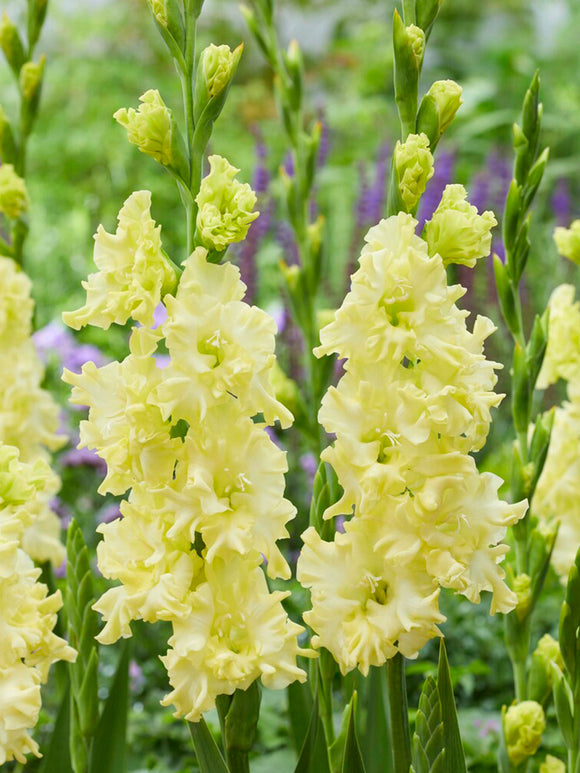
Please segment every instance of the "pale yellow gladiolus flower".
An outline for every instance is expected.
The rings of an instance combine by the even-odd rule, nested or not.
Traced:
[[[580,219],[574,221],[568,229],[561,227],[557,227],[554,231],[554,240],[558,250],[561,255],[580,265]]]
[[[173,125],[171,112],[164,103],[158,90],[148,90],[139,98],[141,103],[138,110],[122,108],[116,111],[113,116],[118,123],[126,129],[129,141],[133,144],[143,153],[152,157],[160,163],[166,166],[171,166],[173,162],[172,144],[173,136]]]
[[[410,134],[404,143],[397,141],[394,153],[394,160],[400,195],[408,212],[414,209],[425,189],[427,183],[434,173],[434,161],[430,149],[429,138],[424,134]]]
[[[535,754],[541,743],[542,735],[546,725],[544,710],[540,704],[534,701],[524,701],[510,706],[504,714],[503,719],[506,747],[510,762],[516,766]]]

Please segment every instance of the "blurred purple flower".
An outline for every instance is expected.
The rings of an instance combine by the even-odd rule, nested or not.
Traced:
[[[73,516],[72,512],[68,505],[62,501],[59,497],[54,497],[50,503],[50,508],[54,513],[58,515],[61,520],[63,528],[67,528]]]
[[[283,167],[286,173],[290,177],[294,177],[294,161],[292,153],[288,152],[284,160]]]
[[[98,516],[98,521],[101,523],[110,523],[115,520],[122,518],[122,514],[120,510],[120,503],[112,503],[105,506],[99,511]]]
[[[570,222],[572,205],[569,184],[566,179],[562,178],[556,182],[552,196],[551,203],[557,225],[562,226],[567,226]]]
[[[59,566],[54,568],[54,574],[55,578],[60,579],[64,579],[66,576],[67,565],[67,561],[65,558]]]
[[[455,162],[455,156],[453,152],[449,151],[440,151],[437,156],[433,176],[427,185],[425,192],[420,201],[417,218],[419,222],[418,229],[418,233],[422,232],[425,222],[430,219],[440,202],[441,198],[446,186],[452,182]]]
[[[63,467],[72,467],[70,468],[85,466],[91,467],[105,475],[107,467],[106,462],[98,456],[94,450],[86,448],[73,448],[63,454],[60,458],[60,462]]]
[[[274,320],[276,324],[278,333],[283,331],[287,322],[288,316],[288,312],[285,306],[276,304],[276,305],[269,306],[266,310]]]
[[[270,439],[274,444],[280,448],[283,448],[281,441],[276,432],[274,428],[270,426],[265,426],[264,430]]]
[[[140,692],[145,683],[145,678],[142,670],[140,666],[133,660],[131,660],[129,666],[129,673],[131,690],[134,692]]]
[[[300,264],[298,249],[292,229],[288,223],[283,221],[279,221],[276,226],[276,239],[283,251],[285,262],[289,265]]]
[[[101,351],[95,346],[88,344],[79,344],[72,333],[58,321],[54,320],[33,334],[33,339],[40,358],[46,363],[52,353],[56,355],[64,367],[74,372],[80,372],[82,365],[91,360],[99,367],[105,363],[106,359]]]
[[[153,325],[153,329],[155,329],[161,325],[164,324],[167,319],[167,310],[164,304],[161,301],[156,307],[153,313],[153,317],[154,321]]]
[[[320,168],[324,166],[329,156],[331,147],[329,127],[323,116],[323,112],[320,110],[319,117],[321,125],[321,134],[317,159],[317,166]]]
[[[171,361],[170,355],[166,354],[155,354],[154,357],[157,367],[162,370],[166,368],[170,365]]]
[[[316,457],[310,452],[302,455],[299,460],[300,465],[306,474],[309,482],[309,485],[312,486],[317,471],[318,465]]]

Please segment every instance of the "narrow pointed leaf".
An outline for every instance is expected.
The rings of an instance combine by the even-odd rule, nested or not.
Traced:
[[[70,702],[69,690],[67,688],[64,692],[48,747],[44,751],[44,756],[38,773],[73,773],[70,757],[69,746]]]
[[[366,772],[356,732],[356,718],[357,694],[355,690],[352,697],[347,710],[347,732],[342,765],[342,773],[366,773]]]
[[[228,769],[213,737],[203,717],[196,723],[188,723],[188,727],[192,738],[194,748],[201,773],[228,773]]]
[[[123,646],[120,660],[115,673],[109,694],[102,711],[92,744],[90,765],[89,769],[90,773],[126,773],[126,737],[129,691],[129,670],[130,648],[129,642],[125,641]]]
[[[319,714],[319,707],[318,698],[316,695],[313,705],[307,734],[294,773],[330,773],[330,769],[329,765],[324,732]]]
[[[438,669],[437,684],[440,700],[443,725],[444,747],[446,751],[446,766],[454,773],[466,773],[466,766],[464,753],[460,735],[453,689],[444,640],[441,638]]]
[[[288,704],[291,733],[295,749],[299,754],[304,743],[308,730],[313,703],[312,693],[308,684],[296,681],[290,684],[287,689]]]
[[[386,692],[387,688],[384,668],[371,667],[367,681],[368,688],[364,705],[366,709],[366,718],[359,739],[367,773],[392,773],[392,751],[389,744],[390,732],[390,726],[387,709],[388,699]],[[363,700],[361,696],[361,705],[363,705]]]

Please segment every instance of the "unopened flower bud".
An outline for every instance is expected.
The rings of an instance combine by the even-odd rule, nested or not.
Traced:
[[[12,219],[16,219],[29,208],[29,200],[25,182],[15,171],[13,165],[9,164],[3,164],[0,168],[0,212],[4,212],[6,216]]]
[[[545,662],[547,670],[550,670],[550,665],[552,662],[556,663],[561,670],[565,669],[559,645],[557,641],[549,634],[545,634],[539,641],[534,654],[541,658]]]
[[[0,107],[0,158],[2,158],[5,163],[11,163],[15,158],[17,154],[13,132],[9,121],[1,106]]]
[[[476,208],[467,201],[467,192],[462,185],[455,184],[446,186],[440,202],[431,219],[425,226],[425,237],[428,243],[430,255],[439,254],[443,260],[444,264],[455,263],[471,267],[475,266],[477,259],[489,256],[491,248],[491,229],[498,224],[493,212],[487,211],[479,215]]]
[[[531,578],[526,574],[519,574],[514,578],[513,589],[517,597],[516,614],[520,620],[524,619],[528,613],[531,601]]]
[[[541,743],[542,735],[546,725],[544,712],[542,706],[534,701],[523,701],[509,707],[503,717],[503,723],[507,752],[510,762],[516,766],[535,754]]]
[[[233,52],[227,45],[218,45],[210,44],[203,52],[201,56],[201,67],[207,91],[208,97],[212,98],[220,94],[230,81],[238,65],[243,49],[243,45],[238,46]]]
[[[559,253],[563,256],[580,265],[580,219],[573,221],[569,229],[558,227],[554,230],[554,240]]]
[[[42,80],[46,59],[43,55],[38,62],[28,62],[24,64],[20,71],[19,79],[21,91],[24,98],[27,102],[32,102],[38,95]]]
[[[394,153],[395,159],[395,166],[399,187],[400,196],[407,210],[411,211],[417,204],[425,189],[427,182],[434,174],[433,157],[429,148],[429,140],[425,134],[410,134],[404,143],[397,142]]]
[[[259,213],[252,211],[256,203],[256,195],[250,186],[235,179],[240,170],[234,167],[224,158],[218,155],[209,156],[210,172],[203,180],[196,201],[198,205],[197,225],[198,237],[201,244],[211,250],[222,251],[230,244],[244,239],[252,222],[258,217]]]
[[[133,108],[121,108],[114,115],[115,120],[127,130],[128,138],[131,143],[137,146],[141,152],[152,157],[165,166],[172,166],[173,159],[172,146],[173,125],[171,112],[164,103],[158,90],[149,90],[140,97],[141,104],[137,111]]]
[[[422,29],[415,25],[410,25],[405,27],[405,31],[407,36],[409,48],[410,49],[418,67],[422,63],[425,47],[425,35]]]
[[[24,49],[18,31],[16,27],[8,16],[6,12],[4,12],[0,21],[0,46],[10,66],[17,75],[26,60]]]
[[[164,27],[167,28],[168,24],[168,9],[167,0],[148,0],[150,6],[153,14],[157,22]]]
[[[541,763],[539,769],[539,773],[566,773],[566,766],[564,762],[557,758],[551,755],[547,755],[545,761]]]
[[[442,80],[434,82],[422,101],[417,116],[417,131],[426,133],[430,140],[432,146],[436,145],[440,138],[452,121],[462,103],[462,88],[452,80]]]

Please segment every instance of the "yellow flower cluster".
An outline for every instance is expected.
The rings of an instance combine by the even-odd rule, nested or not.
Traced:
[[[37,581],[41,573],[23,547],[25,536],[43,515],[47,493],[53,489],[54,476],[46,462],[39,458],[32,463],[20,462],[18,448],[0,444],[0,618],[2,622],[0,629],[0,765],[15,759],[22,763],[26,762],[26,754],[30,752],[40,756],[37,745],[28,732],[37,722],[41,706],[41,685],[46,682],[50,665],[58,660],[74,660],[75,652],[66,642],[53,633],[58,611],[62,605],[60,591],[48,597],[48,588]]]
[[[344,674],[356,666],[365,674],[371,665],[379,665],[399,651],[406,657],[414,658],[426,641],[439,633],[437,626],[444,619],[438,608],[439,587],[455,589],[477,604],[482,591],[493,591],[491,611],[508,612],[517,600],[505,583],[500,564],[508,549],[502,542],[508,527],[524,515],[526,503],[506,504],[497,497],[501,479],[489,473],[479,474],[470,452],[483,447],[491,421],[490,411],[502,398],[494,393],[496,364],[485,359],[482,343],[494,328],[489,319],[478,317],[471,333],[466,324],[467,313],[455,305],[465,291],[459,286],[448,286],[443,261],[438,254],[429,255],[427,243],[415,234],[416,219],[401,212],[370,229],[351,288],[333,321],[322,330],[317,355],[336,353],[345,360],[345,373],[337,387],[330,387],[321,406],[320,421],[328,432],[337,435],[334,444],[323,451],[322,458],[334,467],[343,490],[342,499],[326,511],[324,518],[355,513],[333,542],[324,542],[312,527],[304,535],[305,545],[298,563],[298,579],[311,590],[313,608],[304,618],[315,631],[314,646],[328,648]]]
[[[259,677],[266,686],[279,688],[307,676],[296,664],[300,627],[290,621],[281,604],[287,593],[270,593],[261,564],[266,560],[269,576],[288,578],[291,572],[275,542],[287,536],[286,523],[295,516],[295,508],[284,496],[285,455],[270,439],[264,428],[278,420],[287,427],[293,416],[276,400],[269,376],[275,362],[275,323],[268,314],[243,302],[245,290],[237,268],[229,263],[218,265],[208,262],[206,249],[199,246],[186,261],[177,291],[163,298],[168,318],[159,329],[133,328],[127,359],[98,368],[88,362],[78,375],[65,371],[64,380],[73,385],[72,401],[90,406],[88,421],[81,423],[81,445],[92,447],[107,462],[108,472],[99,491],[120,494],[132,489],[120,508],[124,518],[98,527],[104,538],[98,548],[98,564],[103,575],[121,583],[107,591],[95,606],[107,622],[98,639],[106,644],[131,635],[131,620],[170,621],[174,630],[165,662],[173,690],[163,701],[191,721],[198,721],[202,713],[214,706],[217,695],[245,689]],[[162,370],[153,357],[162,339],[169,353],[171,363]],[[135,316],[130,283],[123,316]],[[140,301],[154,304],[159,300],[156,287],[150,285],[150,297]],[[125,244],[128,259],[136,250]]]
[[[0,262],[0,372],[2,376],[0,387],[0,445],[9,445],[18,448],[22,461],[29,462],[48,458],[47,450],[54,450],[62,444],[62,438],[57,435],[58,421],[58,407],[49,394],[41,388],[44,372],[31,337],[33,304],[30,296],[31,282],[12,259],[1,257]],[[50,510],[50,502],[58,490],[60,481],[52,475],[51,482],[44,487],[34,527],[26,531],[22,540],[23,547],[34,560],[41,562],[49,560],[58,566],[64,558],[64,548],[60,540],[60,522],[58,516]]]
[[[559,523],[559,530],[552,556],[553,566],[562,580],[566,581],[580,542],[580,303],[574,300],[575,290],[573,286],[564,284],[554,289],[549,304],[550,312],[548,346],[538,381],[539,388],[546,388],[560,379],[567,381],[568,400],[556,409],[548,456],[534,495],[534,512],[547,527]]]

